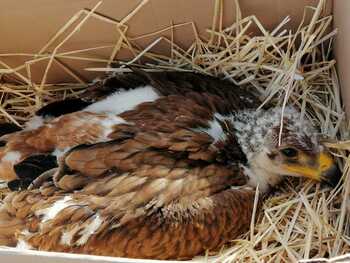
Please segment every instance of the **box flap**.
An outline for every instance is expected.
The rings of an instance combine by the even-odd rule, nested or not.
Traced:
[[[0,53],[23,53],[36,54],[74,14],[85,8],[93,8],[98,1],[86,0],[65,1],[45,0],[27,0],[18,5],[18,2],[10,0],[3,0],[0,12],[0,33],[2,37],[0,45]],[[127,35],[131,37],[136,37],[168,27],[172,24],[176,24],[193,21],[201,35],[205,35],[205,29],[210,28],[212,24],[213,12],[216,0],[193,0],[189,1],[183,0],[174,1],[170,0],[149,0],[127,23],[129,27]],[[291,29],[296,28],[301,20],[305,5],[316,5],[319,0],[297,0],[293,1],[277,0],[251,0],[249,1],[240,1],[243,16],[256,15],[267,28],[272,28],[279,24],[283,18],[289,15],[291,19],[289,25]],[[58,50],[63,51],[69,51],[99,46],[114,45],[119,37],[115,25],[106,23],[91,17],[88,22],[66,43]],[[96,12],[120,21],[128,15],[141,1],[133,0],[126,1],[120,0],[104,0]],[[96,76],[90,72],[82,70],[87,67],[105,67],[107,63],[100,63],[84,62],[72,59],[64,59],[63,63],[87,79],[91,79]],[[183,46],[188,46],[195,36],[191,25],[185,25],[174,31],[176,42]],[[48,82],[52,83],[74,81],[55,62],[50,70]],[[224,26],[231,24],[235,21],[235,0],[224,0],[223,16]],[[31,66],[31,72],[36,81],[40,81],[48,61],[43,61]],[[26,60],[28,60],[28,56],[1,56],[1,60],[13,67],[20,65]],[[90,51],[90,55],[94,57],[107,59],[113,48]],[[160,35],[135,40],[134,44],[144,48]],[[153,49],[158,52],[165,53],[170,47],[159,45]],[[117,57],[121,59],[129,58],[133,56],[130,52],[122,52]],[[332,1],[327,1],[327,10],[331,13]],[[170,37],[170,30],[161,33]],[[52,51],[52,47],[47,51]]]

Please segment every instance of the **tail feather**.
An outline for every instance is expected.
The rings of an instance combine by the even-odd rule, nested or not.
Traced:
[[[0,126],[0,136],[11,133],[16,132],[21,130],[21,127],[17,126],[16,124],[10,123],[1,123]]]
[[[37,111],[35,115],[40,116],[46,117],[44,116],[56,117],[81,110],[91,104],[90,102],[85,101],[81,99],[64,99],[66,100],[56,101],[48,104]]]

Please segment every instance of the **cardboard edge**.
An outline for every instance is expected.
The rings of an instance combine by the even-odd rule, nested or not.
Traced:
[[[79,263],[92,263],[96,262],[101,263],[156,263],[163,262],[172,263],[187,262],[185,261],[164,261],[158,260],[140,259],[136,259],[116,257],[96,256],[92,255],[80,254],[76,254],[56,252],[52,252],[29,250],[20,250],[15,248],[7,247],[0,247],[0,256],[1,262],[14,262],[12,263],[20,262],[33,263],[31,262],[42,263],[47,263],[51,262],[58,263],[62,262]],[[189,262],[201,262],[199,261],[186,261]]]
[[[335,55],[337,62],[337,70],[341,88],[343,104],[345,107],[348,119],[350,115],[350,75],[348,72],[348,64],[350,61],[350,36],[348,32],[350,31],[350,20],[347,13],[350,9],[350,0],[333,0],[334,28],[338,28],[338,32],[334,48]]]

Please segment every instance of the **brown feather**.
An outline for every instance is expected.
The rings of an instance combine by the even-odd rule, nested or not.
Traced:
[[[256,99],[250,104],[239,99],[242,89],[231,91],[231,83],[219,82],[212,78],[195,74],[152,74],[138,72],[109,79],[90,88],[83,96],[86,100],[100,99],[120,85],[134,87],[151,84],[162,97],[154,101],[140,104],[133,109],[122,113],[117,117],[110,114],[98,114],[81,111],[64,115],[33,131],[24,131],[4,136],[6,143],[0,157],[9,152],[18,152],[22,155],[18,161],[37,153],[68,150],[59,160],[59,168],[34,182],[30,189],[9,194],[0,207],[0,245],[15,245],[18,240],[23,240],[36,249],[42,250],[140,258],[175,259],[187,259],[202,253],[207,249],[214,250],[246,231],[250,223],[255,191],[244,187],[247,181],[237,162],[228,163],[224,160],[226,145],[222,142],[214,144],[214,138],[197,128],[207,128],[216,113],[224,114],[242,108],[255,106]],[[229,134],[230,151],[235,158],[240,157],[239,147],[233,135]],[[15,163],[0,162],[0,169],[11,168]],[[5,178],[14,178],[12,173]],[[247,97],[254,97],[249,93]],[[106,127],[106,123],[113,124]]]

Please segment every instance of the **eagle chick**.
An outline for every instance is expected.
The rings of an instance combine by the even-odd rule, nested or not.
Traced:
[[[0,151],[0,178],[7,180],[14,191],[7,196],[0,208],[0,245],[27,247],[34,249],[111,256],[162,259],[189,259],[208,250],[216,250],[229,241],[234,239],[249,229],[256,187],[265,194],[286,176],[299,176],[321,181],[334,182],[339,179],[339,172],[331,156],[320,142],[311,124],[300,120],[298,112],[290,106],[283,113],[280,107],[257,110],[260,101],[251,91],[211,77],[192,73],[162,72],[149,73],[137,72],[112,76],[90,86],[80,99],[54,103],[42,108],[28,124],[26,129],[4,135],[0,138],[3,146]]]

